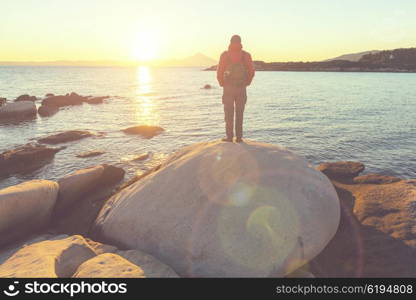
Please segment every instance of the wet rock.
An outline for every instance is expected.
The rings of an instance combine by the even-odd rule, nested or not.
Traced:
[[[71,93],[64,96],[61,95],[57,96],[52,96],[48,97],[42,101],[42,105],[46,106],[51,105],[53,105],[57,107],[71,106],[76,105],[81,105],[85,99],[86,98],[75,93]]]
[[[353,182],[357,184],[384,184],[397,182],[401,180],[400,178],[391,176],[387,176],[378,174],[368,174],[366,175],[358,176],[353,179]]]
[[[203,88],[204,89],[212,89],[212,86],[209,84],[205,84]]]
[[[337,230],[340,210],[338,198],[333,186],[326,176],[312,168],[306,161],[288,150],[277,146],[247,141],[243,144],[226,143],[217,141],[192,145],[170,156],[159,169],[117,193],[107,201],[95,223],[93,235],[105,242],[144,251],[172,267],[181,276],[206,277],[250,277],[283,276],[299,268],[318,254],[329,242]]]
[[[32,180],[0,190],[0,242],[0,246],[4,245],[42,229],[49,223],[53,208],[56,202],[59,188],[56,182],[44,180]]]
[[[140,125],[140,126],[129,127],[129,128],[123,130],[126,134],[139,135],[143,137],[148,139],[152,138],[157,135],[158,135],[164,131],[164,129],[163,128],[158,126]]]
[[[76,157],[81,158],[86,158],[98,156],[103,154],[106,152],[100,151],[87,151],[89,152],[85,152],[77,154]]]
[[[44,96],[47,97],[51,97],[56,96],[52,93],[48,93]]]
[[[353,178],[359,175],[365,168],[364,164],[359,162],[345,161],[341,161],[339,162],[329,162],[320,164],[316,169],[322,172],[331,179],[337,180],[341,182],[351,182]]]
[[[0,177],[7,176],[14,173],[23,173],[30,172],[41,167],[46,164],[51,160],[52,160],[57,152],[64,148],[50,148],[43,145],[31,144],[27,144],[11,150],[6,151],[0,154]]]
[[[43,117],[46,117],[51,116],[55,114],[59,111],[59,107],[52,105],[41,105],[38,110],[39,115]]]
[[[6,103],[6,104],[0,107],[0,121],[17,120],[22,120],[36,117],[37,112],[36,105],[31,101],[21,101],[17,102],[11,103]]]
[[[37,100],[37,97],[35,96],[31,96],[27,94],[25,94],[20,96],[15,99],[15,102],[24,101],[31,101],[33,102]]]
[[[0,98],[0,107],[6,104],[7,100],[6,98]]]
[[[101,97],[88,97],[84,98],[84,100],[83,101],[90,104],[100,104],[104,102],[104,100],[109,98],[109,96],[103,96]]]
[[[95,135],[88,131],[76,130],[72,130],[64,132],[45,137],[38,140],[39,143],[48,144],[56,144],[69,142],[74,141],[93,136],[93,135]]]

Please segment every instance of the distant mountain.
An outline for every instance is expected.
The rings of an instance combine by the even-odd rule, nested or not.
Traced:
[[[325,60],[325,61],[344,60],[356,62],[360,60],[364,55],[370,54],[374,54],[380,52],[379,50],[372,50],[370,51],[360,52],[358,53],[346,54],[330,59]]]
[[[7,66],[136,66],[140,64],[139,62],[129,61],[102,60],[92,61],[82,61],[62,60],[57,61],[0,61],[0,65]],[[151,65],[160,66],[183,67],[207,67],[217,63],[217,61],[201,53],[196,54],[182,59],[175,59],[154,61],[147,64]]]
[[[210,66],[217,63],[217,61],[201,53],[200,53],[195,54],[195,55],[181,59],[174,59],[170,60],[160,61],[155,64],[163,66],[180,67],[205,67]]]

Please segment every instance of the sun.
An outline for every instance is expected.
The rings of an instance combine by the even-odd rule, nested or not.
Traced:
[[[132,51],[132,55],[135,60],[142,61],[149,61],[157,58],[158,53],[160,46],[160,40],[159,36],[157,32],[153,30],[146,30],[140,32],[134,37],[133,42]]]

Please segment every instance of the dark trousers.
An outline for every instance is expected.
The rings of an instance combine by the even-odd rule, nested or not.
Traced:
[[[245,106],[247,100],[246,87],[233,86],[229,86],[225,85],[223,89],[223,93],[222,102],[224,106],[225,126],[227,139],[228,138],[232,139],[234,135],[233,129],[234,127],[234,111],[235,113],[235,132],[237,138],[242,138],[243,134],[243,117]]]

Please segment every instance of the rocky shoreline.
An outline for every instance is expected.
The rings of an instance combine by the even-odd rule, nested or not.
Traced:
[[[321,164],[314,170],[295,156],[283,148],[250,142],[244,145],[211,142],[192,145],[176,152],[158,167],[127,183],[123,183],[124,171],[117,167],[101,165],[71,173],[56,182],[45,180],[33,180],[0,190],[1,243],[0,248],[0,277],[225,277],[229,276],[244,277],[286,276],[291,277],[414,277],[416,272],[413,262],[415,257],[414,204],[416,197],[416,180],[407,180],[375,174],[359,175],[365,169],[363,164],[356,162],[334,162]],[[297,222],[299,236],[306,234],[301,244],[290,246],[291,234],[286,237],[287,247],[295,247],[284,257],[273,257],[266,248],[286,249],[276,240],[270,245],[269,235],[264,235],[259,217],[269,215],[272,228],[280,228],[285,223],[272,224],[277,221],[274,210],[257,213],[257,217],[251,216],[254,228],[249,233],[238,233],[241,216],[248,216],[243,193],[231,197],[237,202],[217,216],[216,211],[224,204],[216,204],[207,210],[207,203],[223,201],[224,197],[212,192],[226,188],[215,179],[222,178],[221,182],[234,182],[234,174],[240,174],[249,185],[270,186],[252,197],[270,207],[284,209],[276,196],[279,190],[289,198],[297,194],[288,203],[297,203],[299,209],[303,200],[310,209],[296,212],[302,216]],[[218,222],[225,211],[228,223],[237,233],[223,232],[220,240],[210,234],[209,224]],[[302,251],[303,261],[296,263],[299,267],[288,269],[286,263],[298,260],[292,255],[307,246],[316,249],[309,254]],[[231,257],[220,250],[223,241],[236,239],[233,243],[248,243],[240,249],[229,248]],[[240,157],[251,164],[246,172],[232,162],[231,156]],[[339,202],[340,220],[329,210],[328,204]],[[256,261],[255,265],[240,266],[239,256]],[[218,153],[229,160],[223,168],[216,158]],[[248,251],[253,239],[260,239],[255,252]],[[288,180],[288,185],[278,185],[271,179]],[[203,214],[198,219],[188,218],[198,212]],[[203,244],[198,248],[199,236],[203,236]],[[266,193],[269,188],[279,188],[270,194]],[[293,179],[300,183],[295,186],[289,184]],[[333,198],[330,188],[336,191],[337,198]],[[277,237],[288,233],[276,231]],[[191,237],[193,248],[187,249]],[[191,236],[185,234],[191,225]],[[250,190],[241,186],[242,190],[250,194]],[[205,209],[192,211],[200,205]],[[286,213],[290,213],[291,205],[286,207]],[[329,230],[325,238],[319,237]],[[327,214],[325,218],[319,217],[323,213]],[[316,212],[309,210],[315,206]],[[275,167],[273,161],[279,162]]]

